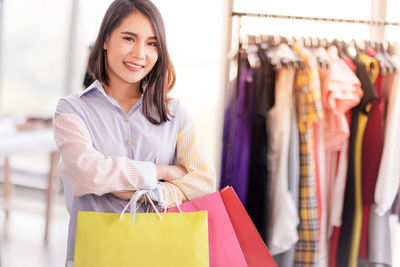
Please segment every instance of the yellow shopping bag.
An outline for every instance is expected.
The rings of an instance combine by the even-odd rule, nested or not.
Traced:
[[[142,267],[204,267],[209,266],[208,232],[207,217],[207,211],[175,213],[161,213],[162,220],[154,213],[136,213],[134,223],[131,222],[132,214],[126,213],[121,216],[117,213],[85,212],[78,212],[74,267],[110,267],[114,266],[123,267],[137,266]]]

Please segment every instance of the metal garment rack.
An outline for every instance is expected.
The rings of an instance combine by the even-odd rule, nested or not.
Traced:
[[[233,11],[231,14],[232,17],[236,16],[240,18],[243,17],[250,17],[269,18],[278,19],[301,20],[311,21],[330,22],[344,23],[361,24],[366,24],[372,26],[400,26],[400,22],[391,22],[380,20],[367,20],[345,19],[334,18],[314,17],[295,16],[287,15],[266,14],[262,13],[251,13],[237,12]]]
[[[267,18],[274,19],[298,20],[308,21],[329,22],[341,23],[358,24],[364,24],[373,27],[382,29],[386,26],[400,26],[400,22],[389,22],[385,20],[369,20],[347,19],[334,18],[318,17],[296,16],[288,15],[282,15],[262,13],[253,13],[241,12],[231,11],[231,18],[235,17],[239,17],[238,25],[239,29],[239,44],[240,41],[241,17]]]
[[[385,20],[369,20],[347,19],[336,18],[316,17],[298,16],[286,15],[282,15],[262,13],[258,13],[238,12],[232,10],[230,13],[231,18],[237,17],[239,18],[238,23],[238,27],[239,31],[238,33],[239,49],[241,45],[240,34],[241,25],[242,23],[241,18],[244,17],[262,18],[275,19],[298,20],[308,21],[329,22],[341,23],[358,24],[364,24],[373,27],[384,29],[385,26],[400,26],[400,22],[389,22]],[[226,82],[227,85],[228,78]]]

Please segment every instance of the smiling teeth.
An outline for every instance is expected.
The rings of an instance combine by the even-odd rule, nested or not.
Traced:
[[[125,64],[129,66],[134,68],[139,69],[143,68],[143,66],[139,65],[133,64],[126,62]]]

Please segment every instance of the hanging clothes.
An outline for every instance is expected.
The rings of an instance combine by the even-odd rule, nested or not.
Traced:
[[[344,198],[345,170],[347,166],[347,145],[350,134],[349,124],[346,117],[346,113],[360,102],[363,92],[361,88],[361,84],[359,80],[347,63],[338,56],[338,49],[332,45],[328,50],[329,69],[326,75],[322,76],[321,82],[322,86],[322,97],[324,105],[324,116],[326,147],[326,156],[328,164],[327,169],[327,183],[330,190],[327,191],[329,210],[328,234],[331,235],[333,230],[333,226],[340,226]]]
[[[237,88],[226,110],[224,129],[224,145],[222,161],[221,186],[233,185],[255,225],[278,265],[283,267],[300,266],[380,266],[391,264],[389,221],[389,211],[399,191],[400,177],[400,165],[395,161],[400,150],[400,141],[396,141],[400,133],[400,110],[396,113],[396,107],[400,107],[400,76],[389,72],[379,73],[382,55],[374,57],[372,48],[361,52],[354,59],[349,57],[344,49],[337,44],[326,49],[312,44],[307,49],[297,43],[289,47],[286,40],[279,45],[271,38],[260,40],[256,38],[242,47],[244,52],[239,61]],[[396,61],[400,70],[400,58],[394,57]],[[398,175],[392,176],[392,170],[398,170]],[[381,142],[374,142],[377,135]]]
[[[371,102],[378,98],[373,83],[372,79],[376,79],[377,75],[367,71],[367,65],[362,61],[363,59],[376,64],[377,62],[365,55],[361,55],[359,59],[354,59],[354,63],[357,67],[356,74],[360,81],[364,94],[360,102],[352,111],[350,137],[349,160],[344,202],[346,203],[343,208],[342,220],[336,258],[336,262],[337,266],[357,266],[358,248],[361,230],[362,217],[361,180],[362,141],[365,128],[367,123]]]
[[[222,164],[220,186],[222,188],[228,185],[232,186],[244,206],[246,205],[250,159],[251,145],[251,119],[253,115],[253,99],[254,89],[253,71],[250,67],[245,57],[247,55],[242,55],[239,64],[240,68],[236,91],[231,95],[231,99],[225,113],[223,136],[223,141]]]
[[[318,204],[319,208],[319,225],[320,229],[319,248],[319,253],[318,262],[321,267],[327,266],[328,256],[327,222],[328,218],[327,193],[329,191],[326,182],[327,163],[325,153],[326,149],[325,126],[325,120],[321,120],[314,124],[315,137],[314,142],[315,160],[316,170],[317,194],[319,198]],[[321,95],[322,93],[322,81],[328,73],[328,55],[325,48],[319,47],[310,49],[312,53],[317,59],[320,64],[319,69],[319,73],[321,85]],[[325,67],[322,62],[327,62]]]
[[[322,80],[322,92],[325,113],[324,111],[326,145],[327,150],[332,151],[340,151],[343,144],[348,138],[350,133],[345,113],[359,103],[363,93],[361,88],[361,84],[359,80],[344,60],[338,57],[338,49],[332,45],[327,51],[329,56],[329,69],[327,77]]]
[[[389,211],[385,216],[381,217],[377,215],[374,209],[370,210],[374,202],[373,197],[376,183],[378,176],[379,167],[383,148],[383,112],[384,114],[382,93],[383,79],[387,79],[387,74],[379,73],[375,82],[375,87],[377,91],[378,97],[372,104],[368,119],[363,142],[362,189],[363,211],[368,214],[363,215],[362,227],[360,245],[359,257],[368,259],[371,264],[386,264],[391,265],[391,243],[390,238],[381,238],[390,236],[389,219]],[[369,56],[373,56],[376,54],[372,49]],[[379,63],[383,65],[384,61]]]
[[[368,121],[365,130],[363,141],[362,168],[362,193],[363,205],[367,204],[370,205],[374,203],[374,197],[375,185],[377,180],[383,147],[383,110],[382,91],[382,87],[384,75],[383,74],[379,74],[374,84],[378,97],[375,101],[372,102],[371,108],[368,117]]]
[[[300,136],[300,180],[299,203],[299,211],[300,221],[298,229],[299,235],[299,241],[296,245],[295,260],[295,266],[318,266],[318,249],[319,231],[318,208],[317,191],[315,181],[315,169],[313,155],[313,123],[323,118],[322,115],[320,84],[316,58],[311,55],[309,51],[301,48],[296,48],[306,68],[299,69],[296,74],[294,90],[296,95],[296,106],[298,118],[298,125]]]
[[[298,211],[299,199],[299,176],[300,172],[299,168],[300,166],[299,143],[299,132],[297,122],[297,115],[296,108],[293,107],[291,108],[292,112],[290,126],[290,133],[288,162],[287,166],[288,178],[288,187],[296,208]],[[293,245],[285,252],[280,254],[274,255],[274,259],[279,267],[292,267],[293,265],[295,253],[295,245]],[[292,98],[291,103],[294,104],[295,102],[295,96],[292,92]]]
[[[377,109],[376,113],[380,115],[375,117],[376,123],[381,126],[381,142],[377,142],[383,146],[379,147],[381,154],[379,170],[374,177],[368,177],[374,180],[367,180],[365,193],[368,203],[364,204],[365,208],[369,209],[369,216],[363,225],[365,229],[364,233],[365,237],[361,244],[360,257],[366,257],[371,266],[391,266],[392,262],[389,217],[391,210],[386,210],[384,214],[378,214],[377,209],[372,196],[377,191],[375,184],[379,178],[383,169],[389,167],[388,177],[396,177],[396,166],[385,165],[389,162],[387,156],[383,157],[383,149],[390,149],[384,144],[392,140],[388,134],[389,126],[393,127],[392,114],[392,109],[389,113],[389,106],[396,97],[395,93],[398,86],[398,79],[396,82],[399,73],[385,73],[385,75],[379,75],[376,84],[378,90],[380,94],[380,98],[377,104]],[[392,56],[391,64],[396,67],[398,63],[395,56]],[[396,147],[397,140],[390,145]],[[395,129],[389,129],[393,132],[399,132]],[[373,142],[372,146],[378,145]],[[396,186],[396,184],[392,184],[389,186]],[[391,199],[392,206],[394,199]],[[391,105],[390,109],[394,108]],[[371,139],[371,141],[376,141]]]
[[[395,73],[394,80],[388,96],[388,102],[386,118],[386,125],[384,137],[384,144],[381,162],[379,169],[378,177],[374,194],[376,205],[376,213],[381,216],[389,210],[393,203],[399,191],[400,177],[400,165],[397,160],[400,156],[400,138],[399,140],[400,132],[400,85],[399,81],[400,77],[399,73]],[[400,49],[396,49],[392,58],[398,70],[400,67]]]
[[[270,198],[268,202],[272,204],[268,216],[271,220],[268,226],[267,241],[267,245],[272,255],[278,254],[288,250],[298,241],[297,226],[299,222],[297,207],[289,191],[287,166],[289,154],[290,133],[292,118],[291,119],[293,105],[292,101],[293,95],[293,84],[295,73],[295,68],[281,68],[277,73],[275,87],[275,97],[274,106],[268,111],[267,118],[268,154],[269,187],[270,191],[268,194]],[[278,49],[284,51],[285,44],[282,44]]]
[[[358,258],[363,259],[368,258],[368,243],[369,223],[370,217],[374,217],[374,213],[370,214],[370,207],[374,202],[373,198],[383,147],[383,112],[382,89],[384,74],[379,73],[374,84],[378,97],[375,101],[372,102],[371,108],[369,113],[368,120],[365,130],[363,141],[362,156],[362,217],[361,234],[359,244]]]
[[[369,248],[369,258],[370,262],[376,262],[384,264],[391,264],[391,250],[387,241],[391,239],[387,237],[390,233],[388,224],[389,220],[390,207],[393,206],[395,214],[399,215],[400,222],[400,200],[399,196],[400,170],[400,166],[397,161],[400,148],[399,134],[400,130],[400,86],[399,81],[400,77],[397,71],[393,76],[388,91],[385,128],[384,129],[384,144],[381,162],[375,190],[375,200],[376,204],[371,207],[374,217],[370,216],[369,227],[371,231],[369,234],[369,241],[371,245]],[[394,50],[394,55],[392,55],[392,62],[398,70],[400,66],[400,52],[398,48]]]
[[[250,169],[247,199],[246,204],[246,208],[249,215],[264,241],[268,240],[267,234],[268,216],[268,191],[269,193],[268,184],[268,139],[266,128],[267,112],[274,104],[276,72],[272,64],[267,57],[264,50],[260,48],[257,53],[261,62],[261,66],[254,70],[254,80],[255,84],[254,91],[254,112],[252,122],[252,137],[250,163]],[[264,206],[259,204],[264,202]]]

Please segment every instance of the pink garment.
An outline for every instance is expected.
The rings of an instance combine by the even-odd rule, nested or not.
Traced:
[[[329,62],[329,71],[322,81],[322,98],[324,106],[325,116],[325,128],[326,148],[330,151],[337,151],[341,149],[343,143],[349,136],[349,127],[345,117],[345,112],[358,104],[363,94],[361,87],[361,84],[357,77],[347,64],[343,60],[339,58],[337,48],[333,46],[328,48]]]
[[[346,62],[339,57],[337,48],[333,46],[327,49],[329,64],[329,70],[321,75],[322,91],[322,99],[324,108],[326,151],[326,182],[327,188],[326,192],[329,210],[328,213],[328,236],[331,236],[334,226],[341,226],[341,221],[342,205],[344,198],[344,188],[347,169],[347,158],[348,140],[350,135],[349,124],[345,114],[360,102],[363,92],[361,88],[361,83],[351,68],[350,62]]]

